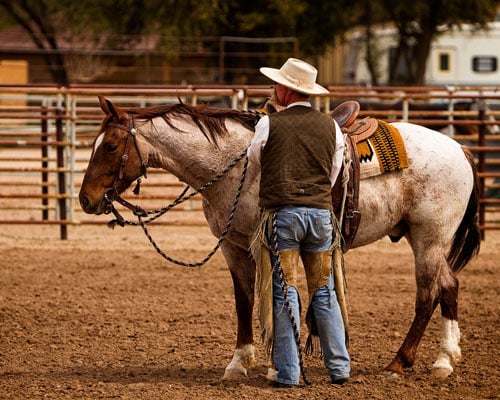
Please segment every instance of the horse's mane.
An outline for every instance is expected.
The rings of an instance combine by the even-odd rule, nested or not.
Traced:
[[[143,108],[128,108],[123,110],[135,118],[148,121],[158,117],[163,118],[168,125],[175,129],[181,130],[174,125],[173,118],[180,116],[187,116],[196,124],[208,140],[212,141],[216,141],[217,137],[225,135],[228,133],[225,122],[228,118],[236,121],[253,131],[259,115],[256,113],[232,109],[222,108],[217,108],[205,105],[192,106],[181,102],[179,103],[162,105]]]

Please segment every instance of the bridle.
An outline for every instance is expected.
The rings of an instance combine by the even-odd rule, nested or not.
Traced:
[[[120,129],[126,131],[127,135],[124,150],[121,158],[119,170],[118,171],[114,178],[112,186],[106,191],[104,196],[105,206],[105,214],[113,213],[117,219],[117,223],[122,226],[124,226],[124,220],[111,202],[116,201],[125,207],[136,213],[141,213],[141,208],[132,204],[121,197],[116,188],[118,180],[123,179],[125,169],[128,159],[128,155],[130,147],[130,143],[133,142],[141,164],[141,174],[137,179],[137,183],[133,191],[134,194],[139,195],[141,179],[143,176],[147,179],[147,161],[144,160],[139,149],[137,142],[137,131],[135,127],[135,122],[133,117],[130,117],[130,124],[128,127],[122,124],[114,122],[110,122],[108,126]],[[144,217],[147,214],[143,214]]]

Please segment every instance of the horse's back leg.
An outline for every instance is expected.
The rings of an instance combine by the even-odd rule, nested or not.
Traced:
[[[461,359],[461,353],[459,345],[460,337],[460,331],[458,325],[458,296],[459,284],[456,274],[479,252],[481,236],[479,229],[477,215],[479,207],[480,193],[480,186],[474,159],[471,152],[462,148],[465,156],[472,171],[473,183],[469,199],[462,219],[455,233],[447,259],[450,266],[442,276],[442,289],[440,302],[442,315],[442,330],[440,352],[437,359],[433,365],[433,374],[444,378],[453,372],[453,364]]]
[[[461,359],[461,350],[459,345],[460,339],[460,332],[458,324],[458,300],[459,282],[456,276],[450,270],[449,275],[443,277],[442,282],[442,289],[440,302],[442,318],[441,327],[440,352],[436,360],[433,365],[433,374],[438,377],[448,377],[453,371],[453,365]]]
[[[409,368],[414,365],[417,349],[429,321],[438,303],[441,304],[443,322],[440,353],[438,358],[433,367],[440,376],[447,376],[453,371],[452,363],[460,358],[459,335],[457,319],[458,280],[450,269],[446,260],[445,247],[437,244],[434,237],[429,237],[412,244],[415,256],[415,267],[417,290],[415,308],[415,316],[405,339],[391,363],[386,367],[386,371],[403,374],[405,368]]]
[[[247,375],[247,369],[255,364],[255,351],[253,343],[253,331],[252,320],[254,300],[255,265],[249,252],[231,245],[222,246],[222,250],[226,260],[232,277],[233,283],[237,317],[237,335],[236,348],[231,361],[225,370],[224,378],[227,379],[243,375]]]

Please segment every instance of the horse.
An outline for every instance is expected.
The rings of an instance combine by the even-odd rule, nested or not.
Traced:
[[[146,172],[147,167],[162,168],[194,188],[200,188],[218,174],[220,178],[202,192],[203,211],[213,236],[221,238],[229,218],[234,217],[221,248],[232,278],[237,316],[237,336],[233,357],[225,369],[224,378],[246,376],[250,367],[256,363],[252,323],[256,264],[250,248],[259,223],[258,193],[260,170],[254,163],[233,162],[243,155],[254,134],[255,114],[247,111],[214,108],[206,105],[190,106],[181,102],[145,108],[121,108],[99,95],[99,103],[105,115],[95,140],[79,194],[80,205],[86,213],[95,214],[109,213],[113,200],[123,200],[119,195]],[[401,346],[391,362],[383,369],[387,374],[404,375],[406,369],[414,365],[418,346],[435,308],[440,305],[442,322],[439,354],[432,367],[433,375],[448,377],[461,356],[458,320],[458,273],[479,251],[481,238],[478,225],[479,181],[473,158],[470,152],[448,137],[424,127],[407,123],[393,122],[405,142],[410,167],[361,180],[359,191],[360,224],[351,248],[365,246],[386,236],[395,242],[405,237],[414,253],[416,284],[415,312],[413,321]],[[236,196],[240,198],[233,216],[230,210]],[[224,174],[220,174],[232,162],[236,165]],[[246,175],[243,183],[241,178],[244,171]]]

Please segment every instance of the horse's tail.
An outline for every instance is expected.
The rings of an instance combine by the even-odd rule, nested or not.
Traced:
[[[480,183],[476,165],[472,153],[466,147],[462,146],[462,149],[472,169],[473,175],[473,187],[465,213],[460,224],[455,233],[449,253],[447,256],[447,260],[452,270],[458,272],[467,265],[472,258],[478,254],[480,247],[481,237],[478,220],[480,196]]]

